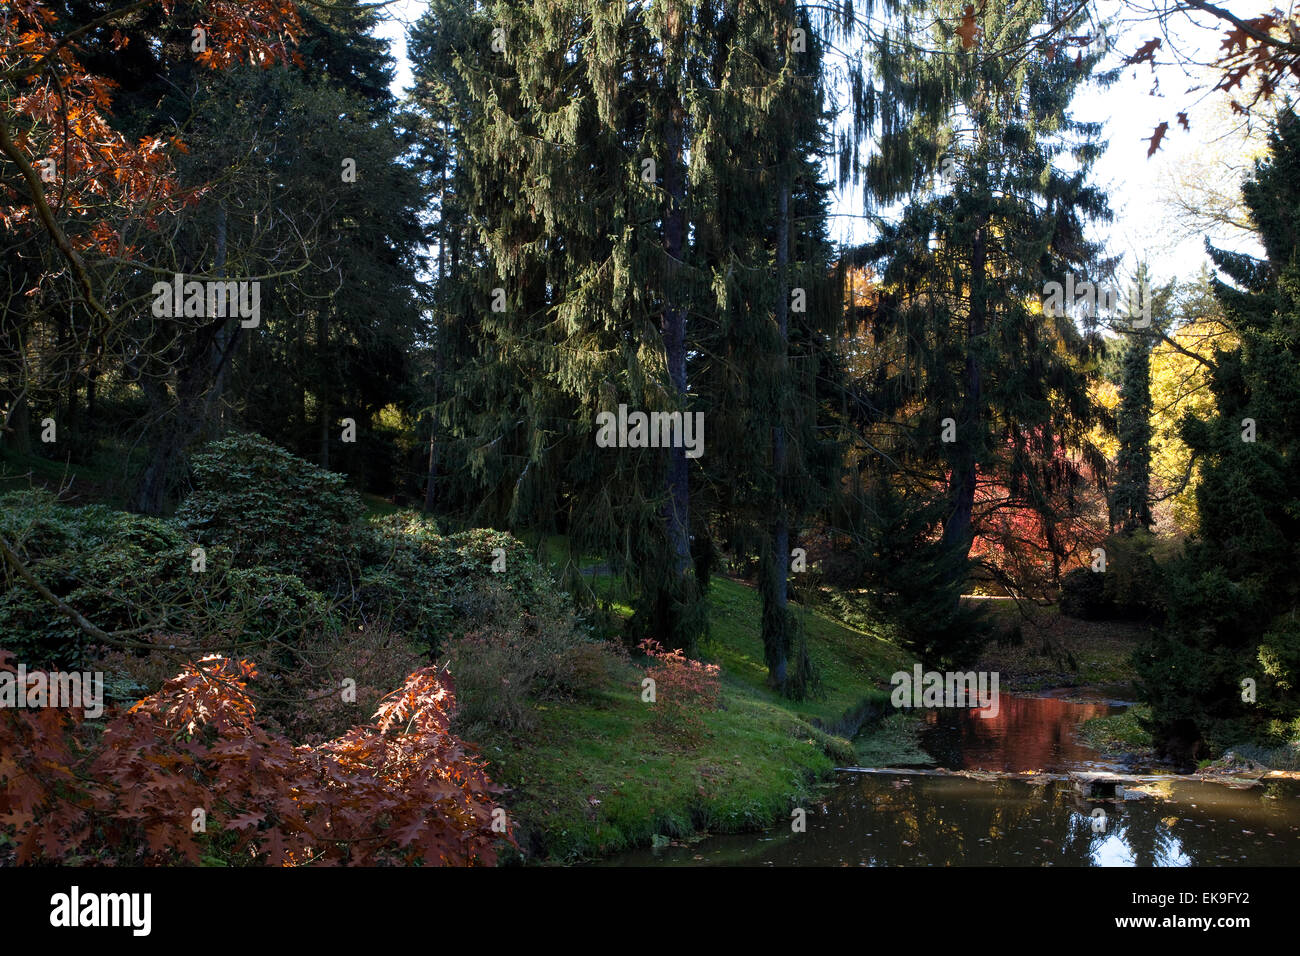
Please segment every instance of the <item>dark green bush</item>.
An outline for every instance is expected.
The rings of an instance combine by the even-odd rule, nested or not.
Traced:
[[[416,514],[393,514],[369,523],[362,552],[366,563],[361,573],[356,602],[368,617],[381,617],[434,650],[451,630],[470,616],[465,602],[479,590],[488,587],[509,590],[521,612],[531,611],[559,589],[549,572],[539,564],[522,543],[508,533],[481,528],[448,536],[439,535],[433,522]],[[504,559],[504,570],[493,571],[499,557]]]
[[[1066,573],[1062,579],[1060,603],[1061,613],[1067,616],[1087,620],[1103,619],[1109,615],[1110,609],[1106,601],[1103,574],[1087,568],[1077,568]]]
[[[1060,603],[1062,614],[1088,620],[1158,620],[1164,615],[1165,599],[1161,570],[1154,558],[1155,536],[1146,531],[1140,530],[1110,537],[1103,544],[1106,557],[1105,571],[1096,572],[1088,568],[1074,569],[1063,576]]]
[[[327,601],[296,578],[267,570],[231,568],[232,552],[223,548],[206,548],[204,572],[193,571],[192,543],[174,521],[133,515],[97,505],[74,509],[60,504],[47,491],[13,492],[0,499],[0,528],[34,576],[49,590],[105,632],[139,630],[141,634],[187,634],[196,642],[211,641],[214,650],[241,642],[281,641],[292,645],[305,632],[333,625]],[[51,603],[9,573],[0,603],[0,630],[6,645],[28,663],[74,668],[84,663],[88,637]]]
[[[351,675],[369,635],[392,634],[395,648],[453,655],[466,722],[523,730],[536,700],[583,694],[604,683],[612,653],[576,617],[571,600],[524,544],[505,532],[480,529],[442,536],[432,520],[400,513],[370,522],[340,479],[249,435],[210,444],[196,460],[197,489],[172,520],[141,517],[99,506],[71,509],[44,492],[6,495],[0,526],[38,580],[104,631],[133,631],[141,648],[91,649],[83,632],[33,589],[13,581],[0,600],[0,628],[6,646],[29,663],[79,667],[91,656],[109,663],[115,679],[131,687],[170,671],[167,664],[187,647],[255,658],[270,687],[289,698],[277,714],[298,729],[315,727],[291,699],[316,686],[322,673]],[[192,551],[202,543],[206,569],[194,571]],[[352,657],[339,651],[356,643]]]
[[[299,577],[306,583],[329,594],[345,589],[360,565],[360,517],[365,511],[359,496],[346,487],[345,477],[319,468],[256,435],[233,435],[208,444],[193,460],[195,490],[182,503],[175,517],[184,529],[202,544],[230,548],[236,568],[258,567]]]

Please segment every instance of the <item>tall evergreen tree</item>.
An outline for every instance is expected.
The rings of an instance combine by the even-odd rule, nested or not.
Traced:
[[[779,423],[785,356],[802,336],[778,310],[788,311],[789,294],[772,281],[805,267],[790,256],[807,254],[825,271],[828,255],[799,245],[801,235],[815,236],[825,208],[808,176],[810,137],[790,138],[805,105],[817,124],[816,66],[789,61],[790,15],[775,5],[744,7],[714,2],[658,2],[639,6],[510,0],[483,9],[478,47],[454,57],[471,105],[456,134],[468,215],[477,221],[491,267],[478,271],[476,316],[470,323],[476,354],[454,378],[451,417],[478,446],[469,456],[503,519],[519,521],[557,513],[575,551],[603,554],[632,581],[639,596],[638,626],[689,649],[704,627],[702,593],[691,564],[690,534],[704,529],[691,515],[691,461],[685,448],[611,450],[595,446],[596,414],[619,409],[706,415],[705,467],[715,456],[737,462],[727,440],[757,451],[770,475],[795,420]],[[750,329],[765,337],[762,352],[742,350],[726,359],[772,374],[766,417],[746,422],[762,433],[724,433],[717,377],[694,382],[717,356],[715,327],[743,303]],[[789,532],[789,516],[778,519],[769,551]],[[791,228],[800,207],[812,215],[813,227]]]
[[[1146,296],[1147,314],[1140,328],[1128,321],[1121,326],[1125,336],[1120,351],[1120,402],[1116,417],[1118,448],[1111,497],[1111,524],[1122,532],[1150,529],[1153,523],[1151,482],[1152,436],[1151,354],[1160,333],[1169,327],[1168,313],[1173,293],[1172,282],[1161,289],[1154,289],[1148,265],[1140,263],[1133,280],[1134,295]]]
[[[1098,416],[1089,396],[1087,368],[1099,339],[1076,328],[1075,316],[1040,313],[1046,283],[1073,276],[1099,283],[1110,270],[1084,232],[1089,220],[1109,218],[1105,195],[1088,183],[1088,172],[1100,151],[1098,125],[1072,119],[1069,106],[1077,89],[1090,78],[1105,49],[1104,36],[1073,58],[1033,42],[1052,5],[1034,2],[1010,7],[937,4],[936,52],[908,53],[894,68],[904,74],[947,75],[955,107],[937,124],[930,113],[918,112],[894,134],[911,147],[881,154],[882,175],[891,162],[918,172],[939,166],[940,182],[907,203],[898,222],[882,227],[880,239],[862,250],[860,260],[879,263],[881,292],[871,317],[874,336],[896,357],[857,389],[856,414],[873,450],[865,466],[876,473],[868,488],[877,511],[897,511],[900,494],[913,518],[866,534],[872,553],[891,552],[892,560],[873,559],[877,587],[886,594],[902,594],[918,576],[935,581],[935,594],[916,620],[898,622],[911,645],[928,659],[962,659],[974,652],[980,638],[958,599],[968,574],[970,550],[979,525],[977,489],[991,479],[1007,487],[1013,500],[1037,513],[1045,525],[1049,551],[1061,516],[1053,498],[1084,483],[1083,464],[1101,474],[1104,460],[1087,436]],[[1078,12],[1063,25],[1064,34],[1083,33],[1084,13]],[[1016,57],[983,55],[988,50],[1021,50]],[[939,579],[922,569],[944,567]]]
[[[826,399],[837,381],[834,331],[840,312],[827,235],[827,188],[821,179],[828,125],[823,106],[822,42],[803,8],[779,3],[724,7],[714,30],[723,50],[709,75],[713,105],[694,142],[708,168],[697,192],[696,259],[709,271],[713,297],[690,344],[700,354],[698,386],[717,440],[704,463],[701,506],[728,535],[734,552],[758,551],[764,651],[771,683],[794,697],[806,693],[812,674],[797,622],[788,605],[792,549],[800,524],[827,495],[838,468],[838,450],[818,427]]]
[[[1230,282],[1214,281],[1224,320],[1240,341],[1228,351],[1215,351],[1210,381],[1217,413],[1184,419],[1183,437],[1202,463],[1196,497],[1200,520],[1199,533],[1170,573],[1169,623],[1138,656],[1143,692],[1152,709],[1152,731],[1160,747],[1187,760],[1254,737],[1279,743],[1294,738],[1300,725],[1300,629],[1297,625],[1300,591],[1294,572],[1300,553],[1300,292],[1300,125],[1290,110],[1281,114],[1267,153],[1243,187],[1243,195],[1266,254],[1262,260],[1211,248],[1212,261]]]

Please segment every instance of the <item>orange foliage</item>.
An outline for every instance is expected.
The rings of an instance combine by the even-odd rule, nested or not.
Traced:
[[[646,675],[655,681],[655,702],[651,721],[656,729],[690,739],[698,736],[703,730],[703,723],[699,715],[701,711],[718,709],[720,699],[720,667],[687,658],[680,649],[666,652],[657,640],[646,638],[637,646],[656,663],[648,669]]]
[[[455,702],[448,676],[431,667],[418,670],[379,706],[372,725],[354,727],[343,736],[316,747],[298,746],[260,727],[245,684],[257,674],[250,663],[213,656],[190,666],[154,693],[111,721],[97,740],[76,713],[54,708],[0,711],[0,829],[15,840],[18,863],[146,864],[199,863],[204,853],[222,852],[230,861],[277,865],[492,864],[502,843],[515,841],[489,797],[500,790],[448,729]],[[196,810],[203,810],[207,833],[195,833]],[[0,670],[12,672],[8,652],[0,651]]]
[[[78,45],[54,34],[56,15],[37,0],[17,0],[7,3],[0,27],[0,118],[13,145],[40,178],[41,194],[52,212],[64,219],[80,220],[83,228],[68,237],[75,247],[115,255],[129,253],[101,210],[107,204],[151,227],[162,212],[195,200],[201,191],[180,191],[165,146],[185,149],[176,138],[147,137],[132,144],[108,124],[113,81],[87,72],[78,58]],[[206,50],[195,57],[211,68],[224,68],[241,61],[268,66],[301,59],[290,50],[302,29],[295,5],[287,0],[217,0],[206,5]],[[30,197],[0,186],[0,222],[11,231],[38,218]],[[172,11],[172,0],[155,0],[169,16]],[[120,33],[114,32],[115,43],[126,42]]]

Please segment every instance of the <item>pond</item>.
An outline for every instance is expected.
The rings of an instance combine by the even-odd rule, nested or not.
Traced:
[[[1124,769],[1118,764],[1101,760],[1101,755],[1078,740],[1078,727],[1087,720],[1123,711],[1128,704],[1087,691],[1073,692],[1068,700],[1057,694],[1030,697],[1001,694],[997,715],[985,718],[968,709],[932,709],[925,713],[928,728],[921,737],[922,746],[941,767],[952,770],[968,770],[1065,772],[1078,769]]]
[[[844,771],[821,803],[807,807],[805,832],[782,825],[762,833],[708,837],[695,843],[634,851],[608,861],[613,865],[916,866],[1005,865],[1017,866],[1089,866],[1294,865],[1300,861],[1300,782],[1282,779],[1244,790],[1167,774],[1127,799],[1094,800],[1081,795],[1068,780],[974,779],[962,776],[931,775],[918,771],[887,774]],[[1123,770],[1077,740],[1077,727],[1083,720],[1120,711],[1124,703],[1100,697],[1088,700],[1003,695],[999,716],[987,720],[965,710],[932,711],[922,742],[943,768],[954,770],[1067,773],[1072,770]]]

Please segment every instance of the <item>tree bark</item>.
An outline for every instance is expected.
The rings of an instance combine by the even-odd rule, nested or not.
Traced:
[[[318,363],[317,390],[318,422],[318,465],[324,469],[330,469],[330,405],[328,393],[328,321],[327,306],[320,308],[317,314],[317,350],[319,358]]]
[[[140,383],[159,417],[160,434],[151,445],[151,458],[131,495],[131,507],[140,513],[162,515],[188,449],[212,424],[226,380],[226,374],[242,331],[238,317],[213,320],[193,331],[189,348],[176,375],[175,400],[171,399],[162,381],[158,358],[145,360],[140,375]],[[217,245],[214,272],[223,277],[226,265],[226,216],[224,206],[217,207]]]
[[[664,248],[667,261],[664,282],[664,310],[661,329],[665,347],[668,375],[678,407],[687,415],[686,334],[687,309],[682,301],[678,276],[683,255],[685,235],[685,173],[683,152],[684,130],[684,109],[675,95],[666,120],[665,139],[668,153],[664,174],[664,187],[667,198],[664,220]],[[675,571],[679,575],[685,575],[691,563],[689,541],[689,486],[685,447],[670,448],[667,475],[668,500],[665,510],[668,539]]]
[[[956,553],[962,557],[953,573],[964,574],[964,559],[968,557],[973,542],[972,533],[973,505],[977,481],[976,449],[982,421],[982,369],[978,351],[987,326],[987,305],[984,288],[987,269],[987,239],[984,224],[976,229],[970,256],[970,302],[967,324],[967,344],[965,368],[965,394],[957,431],[956,452],[949,481],[948,492],[951,508],[944,527],[941,545],[945,554]]]
[[[18,455],[26,456],[31,454],[30,414],[26,396],[23,395],[15,399],[9,415],[8,425],[10,430],[4,436],[5,443]]]
[[[782,408],[784,397],[787,359],[789,290],[788,270],[789,252],[789,204],[790,188],[787,175],[783,169],[778,192],[777,227],[775,262],[778,277],[775,316],[779,334],[780,353],[777,358],[778,391],[777,421],[772,430],[772,458],[776,495],[771,536],[773,554],[769,563],[771,612],[763,616],[766,631],[764,638],[771,683],[783,688],[788,678],[788,641],[786,617],[788,607],[789,523],[785,499],[786,444]]]

